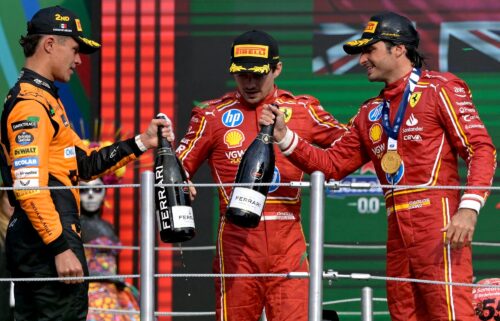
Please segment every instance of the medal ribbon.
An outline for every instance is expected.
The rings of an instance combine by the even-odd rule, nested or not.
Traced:
[[[389,112],[389,103],[384,99],[383,103],[382,112],[382,124],[385,131],[388,136],[388,150],[397,150],[397,140],[402,121],[404,117],[406,109],[409,99],[417,84],[419,80],[421,73],[421,69],[413,68],[412,72],[409,77],[409,79],[404,92],[403,97],[397,111],[393,127],[390,123]]]

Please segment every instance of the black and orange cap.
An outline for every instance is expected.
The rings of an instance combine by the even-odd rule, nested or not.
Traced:
[[[384,12],[371,17],[363,32],[361,39],[347,42],[342,46],[345,52],[352,55],[360,53],[363,48],[382,40],[389,41],[400,44],[406,44],[411,45],[417,48],[419,43],[419,35],[411,21],[407,18],[393,12]]]

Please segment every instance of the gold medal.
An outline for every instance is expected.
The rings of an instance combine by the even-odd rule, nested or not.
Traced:
[[[381,160],[381,166],[384,171],[388,174],[395,174],[399,168],[402,162],[400,155],[394,150],[388,150],[386,154],[384,154]]]

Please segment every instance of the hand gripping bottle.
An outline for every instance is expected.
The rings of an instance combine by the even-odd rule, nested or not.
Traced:
[[[181,242],[189,240],[193,238],[195,234],[194,218],[190,199],[189,188],[182,186],[155,186],[154,192],[155,202],[155,211],[158,221],[160,237],[163,242],[170,243]],[[162,184],[179,184],[186,183],[187,179],[185,171],[179,159],[177,158],[170,142],[165,138],[161,134],[163,126],[158,126],[158,147],[155,159],[154,167],[155,177],[155,185]],[[156,119],[169,119],[165,114],[159,113]]]
[[[271,125],[263,126],[255,139],[245,152],[241,160],[235,180],[235,183],[271,183],[273,178],[275,163],[275,157],[273,145],[273,137],[274,123]],[[251,186],[234,186],[225,216],[231,222],[242,227],[248,227],[252,228],[258,226],[264,207],[270,185]]]

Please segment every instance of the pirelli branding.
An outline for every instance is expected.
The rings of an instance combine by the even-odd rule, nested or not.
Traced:
[[[24,200],[29,198],[30,197],[35,194],[39,194],[40,192],[40,190],[14,190],[14,193],[16,197],[16,199],[20,200]]]
[[[378,23],[377,21],[369,21],[363,32],[366,33],[374,33],[377,27]]]
[[[77,31],[82,32],[83,32],[83,31],[80,20],[79,19],[75,19],[75,23],[77,28]]]
[[[252,57],[265,58],[265,59],[269,58],[269,47],[264,45],[247,44],[243,44],[241,45],[235,45],[234,48],[234,56],[235,58],[242,57]]]

